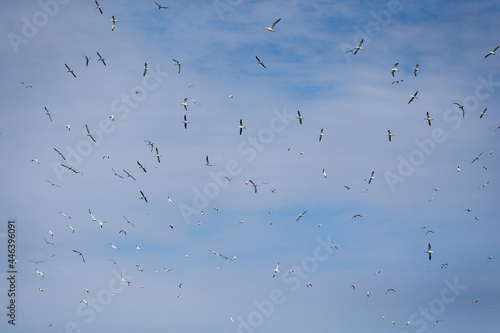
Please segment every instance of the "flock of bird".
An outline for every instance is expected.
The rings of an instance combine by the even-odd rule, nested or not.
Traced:
[[[63,161],[59,164],[72,173],[84,175],[81,171],[77,170],[68,163],[65,156],[56,148],[52,148]],[[136,229],[136,225],[123,215],[125,227],[121,226],[117,226],[117,234],[129,237],[126,228],[130,226]],[[158,147],[155,147],[155,143],[149,140],[145,140],[146,144],[150,149],[157,163],[161,164],[161,157]],[[45,273],[37,269],[44,260],[28,260],[35,264],[35,274],[43,278],[49,278],[55,272],[49,272]],[[124,175],[117,172],[111,167],[114,176],[121,179],[130,178],[134,181],[138,181],[131,173],[122,168]],[[107,222],[95,217],[89,207],[88,212],[90,216],[90,220],[102,229]],[[236,256],[227,256],[211,249],[207,250],[219,258],[232,262],[238,259]],[[89,264],[92,259],[88,258],[86,259],[83,252],[79,249],[72,249],[72,252],[78,255],[81,259],[82,263]],[[361,50],[367,51],[362,47],[364,40],[361,40],[358,45],[347,51],[356,56]],[[280,265],[278,261],[275,268],[269,267],[269,276],[273,278],[280,274]],[[396,78],[397,74],[400,70],[398,67],[400,63],[396,62],[389,70],[392,78]],[[421,252],[427,255],[429,262],[432,261],[433,250],[429,241],[426,250]],[[269,26],[263,28],[270,32],[276,32],[276,27],[282,18],[276,20]],[[254,194],[258,193],[258,184],[249,179],[244,182],[253,188]],[[243,119],[240,119],[237,127],[240,137],[246,128],[243,123]],[[85,129],[86,135],[92,142],[96,142],[92,132],[86,124]],[[375,171],[371,171],[370,176],[363,180],[369,185],[375,180]],[[182,62],[172,58],[178,74],[181,74],[181,68]],[[456,105],[464,118],[466,111],[464,105],[456,102],[452,105]],[[296,118],[299,126],[303,124],[304,118],[300,110],[298,110]],[[188,130],[189,121],[185,113],[181,122],[184,129]],[[140,189],[138,199],[148,203],[148,196]],[[142,170],[144,174],[147,173],[146,166],[139,161],[136,161],[138,170]],[[429,127],[432,126],[433,119],[427,110],[425,119]],[[188,98],[184,98],[182,103],[180,103],[184,111],[188,112]],[[114,31],[118,21],[113,14],[111,21],[111,30]],[[417,94],[418,96],[419,90],[410,95],[409,104],[418,99]],[[66,64],[64,64],[69,74],[73,77],[77,78],[75,71]],[[389,129],[386,134],[389,142],[393,142],[394,133]],[[257,55],[255,55],[256,63],[266,70],[266,66]],[[142,76],[145,77],[150,69],[145,61],[143,68]],[[412,69],[415,78],[421,69],[418,63]],[[323,127],[318,134],[318,142],[322,142],[322,140],[325,135]],[[307,210],[305,210],[296,217],[296,223],[305,217]],[[47,107],[44,107],[45,114],[51,123],[53,119]],[[500,46],[498,46],[487,53],[484,58],[494,55],[497,50]],[[105,60],[98,51],[96,52],[100,62],[106,67]],[[90,57],[85,55],[83,56],[85,67],[89,66]],[[205,160],[205,166],[210,167],[215,166],[211,163],[207,154]],[[51,240],[59,238],[50,229],[48,232]],[[103,15],[103,7],[95,0],[96,8]],[[110,242],[111,251],[118,251],[121,249]],[[51,186],[61,188],[61,186],[49,180],[45,179]],[[70,216],[63,212],[58,212],[64,218],[71,220]],[[45,245],[53,246],[55,243],[49,241],[44,237]],[[144,271],[140,264],[136,264],[136,269],[139,273]],[[75,228],[69,224],[65,225],[75,235]],[[169,8],[159,4],[155,1],[158,10]],[[34,158],[30,161],[40,165],[39,158]],[[76,302],[88,305],[87,299],[83,299]],[[397,292],[394,288],[389,288],[384,293]],[[126,283],[128,287],[133,283],[125,280],[122,276],[122,282]],[[34,88],[24,82],[20,83],[26,88]],[[362,214],[354,214],[352,218],[362,218]],[[322,169],[322,177],[327,178],[326,170]],[[471,162],[471,164],[480,159],[481,153]],[[482,119],[486,114],[487,107],[480,115]],[[308,288],[313,286],[310,281],[304,284]],[[71,132],[72,126],[68,124],[64,126]],[[429,229],[424,233],[427,235],[435,232]],[[167,273],[172,270],[163,266],[163,270]],[[135,249],[142,252],[142,248],[136,244]],[[372,292],[367,290],[365,295],[369,298]],[[401,79],[392,82],[392,84],[396,83],[405,82]],[[440,268],[446,268],[448,264],[443,262]],[[102,159],[109,159],[111,155],[104,155]],[[43,288],[37,287],[39,292],[46,292]],[[114,115],[108,115],[113,122],[115,120]],[[90,292],[88,288],[83,289],[87,295]],[[230,314],[229,318],[231,322],[236,323]],[[289,269],[288,274],[294,274],[293,269]],[[170,229],[174,230],[174,224],[169,224]],[[183,286],[182,282],[177,286],[180,290]],[[353,283],[350,287],[355,291],[356,287]],[[345,185],[346,190],[350,190],[351,186]],[[172,199],[168,196],[168,202],[173,203]],[[380,270],[375,273],[376,276],[384,270]],[[117,262],[112,259],[114,265],[118,266]],[[337,249],[337,247],[334,243],[331,247]],[[56,254],[47,254],[52,258]],[[432,189],[437,192],[442,188]],[[489,182],[480,187],[484,188]],[[200,211],[201,216],[206,213]],[[233,180],[226,177],[227,181]],[[323,224],[319,224],[315,227],[319,227]],[[493,259],[492,255],[487,259]],[[235,96],[229,95],[230,99]],[[459,166],[457,172],[461,171]],[[397,322],[393,321],[390,323],[394,324]],[[409,325],[412,323],[408,322],[405,324]],[[159,269],[153,272],[158,273]],[[197,103],[194,99],[192,103]],[[483,169],[488,169],[484,165]],[[270,191],[274,193],[276,189]],[[180,294],[176,297],[181,298]],[[428,226],[423,227],[425,230]],[[216,269],[220,269],[219,265]],[[438,319],[435,324],[440,321]]]

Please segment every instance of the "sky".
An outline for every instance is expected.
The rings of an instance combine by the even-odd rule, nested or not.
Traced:
[[[50,0],[30,1],[0,1],[1,98],[0,147],[2,158],[0,219],[2,332],[111,332],[160,330],[168,332],[386,332],[497,332],[500,315],[499,217],[500,53],[484,57],[499,45],[499,1],[264,1],[260,0],[168,1],[134,1],[101,0],[102,15],[93,1]],[[15,296],[9,296],[8,220],[15,224]],[[15,326],[8,322],[9,303],[15,301]],[[279,19],[274,32],[263,29]],[[362,50],[349,52],[363,40]],[[174,59],[182,63],[180,74]],[[117,21],[112,32],[112,15]],[[428,244],[433,252],[429,261]]]

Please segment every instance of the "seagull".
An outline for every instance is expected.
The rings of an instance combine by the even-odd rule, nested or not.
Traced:
[[[495,55],[495,51],[499,48],[500,48],[500,46],[497,46],[496,48],[491,51],[489,51],[487,55],[486,54],[484,58],[486,58],[491,55]]]
[[[102,159],[107,158],[109,159],[111,157],[108,155],[103,155]]]
[[[54,234],[51,230],[50,230],[48,230],[48,232],[51,236],[52,238]]]
[[[114,119],[114,115],[110,115],[109,117],[114,123],[115,117]]]
[[[457,167],[457,172],[460,172],[461,170],[460,166]]]
[[[344,185],[344,187],[348,190],[350,190],[352,187]]]
[[[184,124],[185,129],[187,129],[187,124],[190,122],[187,121],[187,117],[188,116],[184,115],[184,121],[181,122]]]
[[[489,181],[479,187],[481,189],[488,185],[489,183]]]
[[[351,285],[351,287],[354,291],[356,287],[356,285],[352,284],[354,285]]]
[[[398,71],[400,70],[396,67],[400,64],[399,63],[395,63],[393,68],[391,68],[391,73],[394,78],[394,74],[397,70]]]
[[[178,71],[179,75],[181,71],[181,67],[182,63],[174,59],[172,59],[178,67]]]
[[[187,107],[189,106],[187,103],[188,98],[184,98],[184,102],[179,105],[183,105],[183,107],[184,107],[186,111],[188,111]]]
[[[87,136],[91,138],[93,142],[97,142],[96,141],[92,136],[88,128],[87,124],[84,126],[86,126]]]
[[[480,119],[485,115],[486,115],[487,108],[485,108],[483,112],[480,113]]]
[[[124,169],[122,169],[127,175],[129,177],[136,181],[137,181],[133,176]],[[122,176],[121,178],[123,178]]]
[[[119,234],[123,232],[125,236],[127,235],[126,231],[123,229],[122,228],[119,232]]]
[[[168,196],[168,201],[169,203],[173,203],[174,201],[170,198],[172,197]]]
[[[295,118],[299,119],[299,124],[302,125],[302,122],[304,118],[302,117],[300,111],[296,111],[298,112],[298,116]]]
[[[310,282],[306,284],[306,287],[312,287],[312,282],[311,284]]]
[[[239,129],[239,134],[242,135],[243,128],[244,130],[245,128],[242,123],[242,119],[240,119],[240,125],[236,127],[240,128]]]
[[[208,249],[208,251],[212,252],[214,254],[219,256],[224,259],[232,261],[234,261],[235,258],[237,258],[233,256],[233,258],[230,258],[223,255],[215,251]]]
[[[113,15],[111,20],[109,21],[112,21],[112,31],[114,31],[115,26],[116,22],[117,22],[119,21],[115,19],[114,15]]]
[[[140,265],[136,265],[137,269],[137,270],[142,272],[144,270],[142,269],[141,269]]]
[[[99,5],[97,1],[95,1],[96,5],[95,9],[98,9],[99,10],[101,14],[103,14],[102,10],[102,6]]]
[[[325,179],[326,178],[327,178],[326,172],[324,168],[322,171],[322,173]]]
[[[95,218],[91,212],[90,208],[89,210],[89,213],[91,217],[94,222],[105,223],[106,223],[106,222]],[[102,224],[101,227],[102,229]]]
[[[136,243],[136,250],[142,250],[142,248],[140,248]]]
[[[38,160],[38,159],[35,158],[35,159],[30,160],[33,162],[37,162],[35,163],[40,164]]]
[[[414,75],[416,78],[417,74],[417,71],[421,70],[419,68],[419,64],[416,64],[415,67],[411,68],[414,70]]]
[[[23,82],[19,82],[24,85],[25,88],[32,88],[32,86],[31,85],[27,85],[27,84]]]
[[[234,320],[231,316],[230,314],[229,317],[233,324],[237,326],[237,325]]]
[[[369,178],[365,179],[366,182],[368,179],[368,183],[369,185],[374,178],[375,178],[374,176],[374,172],[373,170]]]
[[[159,10],[163,8],[163,9],[167,9],[169,7],[163,6],[159,4],[155,1],[155,3],[158,7],[158,11]]]
[[[427,117],[423,119],[428,121],[428,125],[431,126],[431,120],[432,120],[434,119],[430,117],[429,112],[426,112]]]
[[[251,180],[248,181],[252,184],[252,187],[254,187],[254,192],[257,193],[257,186],[259,185],[256,184]]]
[[[106,66],[105,59],[98,53],[100,52],[96,52],[99,57],[98,61],[102,61],[105,66]]]
[[[83,303],[87,305],[88,307],[88,301],[85,299],[84,299],[79,302],[82,303]]]
[[[295,220],[298,221],[299,221],[301,217],[302,218],[304,216],[307,211],[302,212],[304,213],[299,214],[297,219]]]
[[[389,142],[391,142],[393,134],[392,134],[390,130],[388,130],[387,137],[388,135]]]
[[[62,187],[58,185],[49,181],[50,180],[45,179],[47,182],[53,186],[55,186],[60,188]]]
[[[270,27],[265,27],[266,30],[273,32],[275,32],[274,28],[277,23],[282,19],[280,18],[274,22]]]
[[[465,117],[465,113],[464,106],[459,103],[452,103],[458,106],[460,110],[461,108],[463,115],[463,117]]]
[[[76,232],[75,231],[75,230],[72,226],[68,224],[69,225],[65,225],[72,230],[72,233]]]
[[[400,80],[392,81],[392,84],[397,83],[398,84],[400,82],[404,82],[402,79]]]
[[[416,91],[415,94],[411,95],[411,98],[409,102],[407,103],[410,104],[414,99],[418,99],[417,95],[418,93],[418,91]]]
[[[256,56],[254,57],[258,60],[258,64],[262,65],[262,67],[267,68],[260,59]]]
[[[441,187],[437,187],[439,188],[433,188],[433,190],[437,192],[437,191],[441,190]]]
[[[45,291],[41,288],[39,288],[37,289],[41,292],[43,292]]]
[[[356,214],[351,217],[353,218],[362,217],[362,215],[360,214]]]
[[[370,297],[371,292],[366,292],[366,296],[369,297]]]
[[[276,268],[274,270],[273,279],[276,275],[276,274],[280,272],[279,269],[279,263],[278,261]]]
[[[153,150],[154,142],[148,140],[144,140],[144,142],[147,142],[147,145],[151,146],[151,152],[153,152]]]
[[[396,292],[395,291],[395,290],[391,288],[390,288],[386,290],[386,294],[390,291]]]
[[[424,252],[427,253],[428,253],[429,261],[432,259],[432,253],[433,253],[435,252],[431,250],[431,245],[432,244],[428,243],[428,250]]]
[[[479,152],[479,156],[478,154],[475,159],[471,162],[471,164],[475,162],[475,161],[479,159],[479,158],[483,153],[482,151],[480,154]]]
[[[147,204],[147,201],[148,203],[147,198],[142,191],[140,191],[141,195],[140,197],[139,195],[139,199],[143,199]]]
[[[67,68],[68,69],[67,72],[71,73],[76,79],[76,75],[75,75],[73,70],[66,64],[65,65]]]
[[[118,249],[116,246],[111,243],[110,244],[110,245],[112,248],[116,250],[117,249]]]
[[[56,148],[52,148],[64,159],[62,160],[66,160],[66,159],[62,153],[58,150]]]
[[[61,167],[62,166],[68,169],[69,170],[74,172],[75,173],[81,173],[83,176],[83,173],[79,172],[81,171],[76,170],[71,167],[68,166],[61,163]]]
[[[147,172],[145,168],[144,166],[143,168],[143,166],[138,160],[137,163],[138,164],[140,169],[141,169],[146,173]]]
[[[71,250],[74,252],[79,254],[82,258],[83,262],[85,262],[85,261],[84,257],[82,253],[76,250]]]
[[[323,135],[324,137],[323,131],[323,127],[320,132],[319,134],[318,132],[319,138],[319,142],[321,142]]]
[[[46,114],[49,118],[52,123],[52,119],[50,114],[47,108],[45,106],[44,108],[46,112]]]
[[[147,64],[146,62],[144,67],[141,68],[144,69],[143,76],[143,78],[146,74],[147,70],[149,70],[148,66],[147,68]]]
[[[353,54],[355,55],[357,54],[359,50],[365,50],[361,47],[362,43],[363,45],[364,39],[362,39],[359,44],[359,45],[354,47],[354,48],[347,52],[350,52],[354,50],[355,50]]]
[[[65,126],[68,130],[69,132],[71,129],[71,124],[70,126],[69,124]]]
[[[153,156],[157,157],[158,163],[160,163],[160,159],[161,155],[159,155],[158,148],[156,148],[156,154]]]
[[[210,164],[209,159],[207,154],[206,158],[206,162],[208,162],[204,165],[207,166],[212,166],[214,165]]]
[[[44,273],[40,271],[36,268],[35,267],[36,274],[37,274],[41,275],[42,279],[44,277]]]
[[[83,57],[86,61],[86,67],[88,67],[89,60],[92,59],[87,56],[83,56]]]
[[[71,219],[71,217],[63,212],[58,212],[64,216],[62,217],[68,217],[66,218]]]

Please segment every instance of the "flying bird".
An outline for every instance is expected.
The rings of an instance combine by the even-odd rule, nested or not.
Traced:
[[[181,69],[181,67],[182,63],[174,59],[172,59],[175,63],[176,64],[173,64],[178,66],[178,72],[180,75]]]
[[[79,254],[82,258],[83,262],[85,262],[85,261],[84,257],[82,253],[76,250],[71,250],[74,252]]]
[[[263,63],[258,57],[259,56],[255,56],[255,57],[258,61],[258,64],[262,65],[262,67],[267,68]]]
[[[472,160],[471,164],[475,162],[475,161],[479,159],[479,157],[484,153],[482,152],[480,153],[476,156],[474,160]]]
[[[25,88],[32,88],[32,86],[31,85],[27,85],[27,84],[23,82],[19,82],[24,85]]]
[[[119,232],[119,234],[122,233],[124,233],[125,237],[127,235],[126,231],[123,229],[122,228]]]
[[[158,151],[158,148],[156,148],[156,154],[153,156],[157,157],[157,160],[159,164],[160,162],[160,158],[161,156]]]
[[[113,14],[112,19],[109,20],[112,21],[112,31],[114,31],[115,26],[116,22],[117,22],[119,21],[115,19],[114,15]]]
[[[393,135],[389,129],[387,135],[390,143],[392,139],[392,137],[394,134]]]
[[[67,72],[71,73],[76,79],[76,76],[73,70],[66,64],[65,65],[67,68],[68,69]]]
[[[155,4],[158,6],[158,10],[165,9],[167,9],[169,7],[163,6],[159,4],[155,1]]]
[[[304,118],[302,117],[300,111],[297,111],[298,115],[296,118],[299,119],[299,124],[302,125],[302,122]]]
[[[92,59],[87,56],[83,56],[83,57],[86,61],[86,67],[88,67],[89,60]]]
[[[365,179],[366,182],[367,180],[369,185],[374,178],[375,178],[374,176],[374,172],[373,170],[369,178]]]
[[[256,184],[251,180],[248,181],[252,184],[253,189],[254,187],[254,192],[257,193],[257,186],[259,185]]]
[[[432,258],[432,253],[433,253],[435,252],[431,250],[431,245],[432,244],[428,243],[428,250],[424,252],[427,253],[428,253],[429,262]]]
[[[99,57],[98,61],[102,61],[102,62],[106,67],[105,59],[98,53],[100,52],[96,52]]]
[[[144,166],[138,161],[137,160],[137,164],[138,164],[140,169],[141,169],[146,173],[147,172]]]
[[[322,173],[325,179],[326,178],[327,178],[326,172],[324,168],[322,171]]]
[[[323,135],[324,137],[323,131],[323,127],[320,132],[319,134],[318,132],[319,138],[319,142],[321,142]]]
[[[46,107],[44,107],[44,108],[46,112],[46,114],[49,118],[52,123],[51,113],[50,115],[50,113]]]
[[[60,188],[62,187],[58,185],[49,181],[50,180],[45,179],[47,182],[53,186],[55,186]]]
[[[90,137],[93,142],[97,142],[96,141],[93,137],[88,128],[87,124],[84,126],[86,126],[87,136]]]
[[[351,52],[355,51],[354,52],[353,54],[355,55],[357,54],[359,50],[365,50],[361,47],[362,43],[363,45],[364,39],[362,39],[359,44],[350,50],[345,53]]]
[[[242,123],[242,119],[240,119],[240,125],[236,127],[240,128],[239,129],[239,134],[242,135],[243,128],[244,130],[245,128]]]
[[[295,220],[298,221],[305,215],[307,211],[302,212],[304,213],[299,214],[297,219]]]
[[[184,99],[183,103],[179,104],[181,105],[186,109],[184,110],[188,111],[187,107],[189,106],[187,103],[188,98],[184,98]]]
[[[459,103],[452,103],[458,106],[460,110],[461,108],[463,115],[463,117],[465,117],[465,113],[464,106]]]
[[[390,288],[386,290],[385,294],[386,294],[390,291],[396,292],[395,291],[395,290],[391,288]]]
[[[146,62],[144,67],[141,68],[144,69],[143,76],[143,78],[146,74],[147,70],[149,70],[148,66],[147,68],[147,64]]]
[[[480,120],[484,115],[485,117],[487,109],[486,107],[483,111],[483,112],[480,113]]]
[[[72,230],[72,233],[76,232],[75,231],[75,230],[72,226],[68,224],[69,225],[65,225]]]
[[[416,91],[415,94],[411,95],[411,98],[408,103],[409,105],[414,99],[418,99],[417,95],[418,93],[418,91]]]
[[[431,120],[432,120],[434,119],[430,117],[429,112],[426,112],[427,117],[423,119],[426,120],[427,120],[429,126],[431,126]]]
[[[188,116],[184,115],[184,121],[181,122],[184,124],[185,129],[187,129],[187,124],[190,122],[187,121],[187,117]]]
[[[500,48],[500,46],[497,46],[497,47],[493,49],[494,50],[488,52],[488,54],[486,54],[484,58],[486,58],[491,55],[495,55],[496,50],[499,48]]]
[[[208,162],[204,165],[207,166],[212,166],[214,165],[210,164],[209,159],[207,154],[206,158],[206,162]]]
[[[56,148],[52,148],[64,159],[62,160],[66,160],[66,159],[62,153],[58,150]]]
[[[139,199],[143,199],[147,204],[147,201],[148,203],[147,198],[142,191],[140,191],[141,195],[140,197],[139,195]]]
[[[102,5],[101,7],[97,1],[95,1],[96,5],[95,9],[98,9],[99,10],[101,14],[103,14],[102,9]]]
[[[80,171],[76,170],[73,168],[68,166],[61,163],[61,167],[62,166],[69,170],[74,172],[75,173],[81,173]],[[83,176],[83,173],[82,174]]]
[[[400,82],[404,82],[402,79],[400,80],[392,81],[392,84],[397,83],[398,84]]]
[[[275,32],[274,28],[277,23],[282,19],[280,18],[274,22],[270,27],[265,27],[266,30],[273,32]]]
[[[127,222],[127,224],[131,224],[134,228],[136,226],[124,216],[123,216]]]
[[[122,169],[127,175],[127,177],[129,177],[136,181],[137,181],[133,176],[124,169]]]
[[[414,70],[414,75],[416,78],[417,74],[417,71],[421,70],[419,68],[419,64],[416,64],[415,67],[411,68]]]
[[[278,261],[276,268],[274,269],[273,278],[277,275],[276,274],[280,272],[279,269],[279,263]]]
[[[391,73],[394,78],[394,74],[397,70],[398,71],[400,70],[396,67],[400,64],[399,63],[395,63],[393,68],[391,68]]]
[[[69,124],[65,126],[68,130],[69,131],[71,131],[71,124],[70,126]]]

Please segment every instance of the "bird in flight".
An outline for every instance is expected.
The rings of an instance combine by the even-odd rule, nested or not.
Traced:
[[[70,133],[71,129],[71,124],[70,126],[69,124],[65,126],[68,130]]]
[[[49,118],[52,123],[51,113],[50,115],[50,113],[46,107],[44,107],[44,108],[46,112],[46,114]]]
[[[394,134],[393,135],[389,129],[387,135],[390,143],[392,139],[392,137]]]
[[[178,72],[180,75],[181,69],[181,67],[182,63],[174,59],[172,59],[175,63],[176,64],[173,64],[178,66]]]
[[[431,120],[432,120],[434,119],[430,117],[429,112],[426,112],[427,117],[423,119],[428,121],[428,125],[431,126]]]
[[[103,14],[102,9],[102,5],[101,7],[97,1],[95,1],[96,5],[95,9],[98,9],[99,10],[101,14]]]
[[[148,203],[147,198],[142,191],[140,191],[141,195],[140,197],[139,195],[139,199],[143,199],[147,204],[147,201]]]
[[[325,179],[326,177],[327,179],[326,171],[323,167],[322,173]]]
[[[417,71],[421,70],[419,68],[419,64],[416,64],[415,67],[411,68],[414,70],[414,75],[416,78],[417,74]]]
[[[356,214],[351,217],[353,218],[362,217],[362,215],[360,214]]]
[[[136,181],[137,181],[133,176],[124,169],[123,170],[127,175],[127,177],[129,177]]]
[[[79,172],[81,171],[76,170],[73,168],[63,164],[61,164],[62,166],[69,170],[74,172],[75,173],[81,173],[83,176],[83,173]]]
[[[404,82],[402,79],[400,80],[392,81],[392,84],[402,82]]]
[[[365,50],[360,46],[363,44],[364,40],[363,38],[358,45],[351,49],[346,52],[346,53],[355,51],[354,52],[353,54],[355,55],[357,54],[359,50]]]
[[[147,142],[147,145],[151,146],[151,152],[153,152],[154,142],[148,140],[144,140],[144,142]]]
[[[189,106],[187,103],[188,98],[184,98],[184,102],[179,105],[181,105],[186,109],[184,110],[188,111],[187,107]]]
[[[278,261],[276,268],[274,269],[273,278],[277,275],[276,274],[280,272],[279,269],[279,263]]]
[[[374,178],[375,178],[374,176],[374,172],[373,170],[369,178],[365,179],[366,182],[367,180],[369,185]]]
[[[188,116],[184,115],[184,121],[181,122],[184,124],[185,129],[187,129],[187,124],[190,122],[187,121],[187,117]]]
[[[66,64],[65,65],[67,68],[68,69],[67,72],[71,73],[76,79],[76,76],[73,70]]]
[[[243,128],[244,130],[245,128],[242,123],[242,119],[240,119],[240,125],[236,127],[240,128],[239,129],[239,134],[242,135]]]
[[[494,50],[488,52],[488,54],[486,54],[484,58],[486,58],[491,55],[495,55],[496,50],[500,48],[500,46],[497,46],[497,47],[493,49]]]
[[[156,154],[153,156],[157,157],[158,163],[160,163],[160,158],[161,156],[158,151],[158,148],[156,148]]]
[[[295,220],[298,221],[305,215],[307,211],[302,212],[304,213],[299,214],[297,219]]]
[[[394,74],[397,70],[398,71],[400,70],[396,67],[400,64],[399,63],[395,63],[393,68],[391,68],[391,73],[394,78]]]
[[[429,262],[432,258],[432,253],[433,253],[435,252],[431,250],[431,245],[432,244],[428,243],[428,250],[424,252],[427,253],[428,253]]]
[[[88,67],[89,61],[91,58],[87,56],[83,56],[83,57],[86,61],[86,67]]]
[[[83,255],[80,251],[74,250],[73,251],[73,252],[78,253],[82,258],[83,262],[85,262],[84,256]]]
[[[282,19],[280,18],[274,22],[270,27],[265,27],[266,30],[273,32],[275,32],[274,28],[277,23]]]
[[[482,154],[484,152],[480,152],[482,153],[479,153],[479,155],[477,155],[473,161],[472,160],[471,164],[475,162],[475,161],[479,159],[479,158]]]
[[[93,137],[88,128],[87,124],[84,126],[86,126],[87,136],[90,137],[93,142],[97,142],[96,141]]]
[[[459,108],[460,109],[461,109],[463,114],[463,118],[465,117],[465,113],[464,106],[459,103],[452,103],[458,106]]]
[[[112,19],[109,20],[112,21],[112,31],[114,31],[115,26],[116,22],[117,22],[119,21],[115,19],[114,15],[113,14]]]
[[[27,84],[23,82],[19,82],[24,85],[25,88],[32,88],[32,86],[31,85],[27,85]]]
[[[53,186],[55,186],[60,188],[62,187],[58,185],[49,181],[50,180],[45,179],[47,182]]]
[[[258,57],[259,56],[255,56],[255,57],[258,61],[258,64],[262,65],[262,67],[267,68],[263,63]]]
[[[64,159],[62,160],[66,160],[66,159],[62,153],[55,148],[52,148]]]
[[[158,10],[165,9],[167,9],[169,7],[163,6],[159,4],[155,1],[155,4],[158,6]]]
[[[485,117],[487,109],[486,107],[483,111],[483,112],[480,113],[480,120],[484,115]]]
[[[395,291],[395,290],[391,288],[390,288],[386,290],[386,294],[390,291],[396,292]]]
[[[415,94],[411,95],[411,98],[408,103],[409,105],[414,99],[418,99],[417,95],[418,93],[418,91],[416,91]]]
[[[131,224],[134,228],[136,226],[124,216],[123,216],[127,222],[127,224]]]
[[[297,111],[298,115],[296,118],[299,119],[299,124],[302,125],[302,122],[304,118],[302,117],[300,111]]]
[[[96,52],[99,57],[98,61],[102,61],[102,62],[106,67],[105,59],[98,53],[100,52]]]
[[[141,68],[144,69],[143,76],[143,78],[146,74],[147,70],[149,70],[148,66],[147,68],[147,64],[146,62],[144,67]]]
[[[141,169],[146,173],[147,172],[144,166],[138,161],[137,160],[137,164],[138,164],[140,169]]]
[[[254,187],[254,192],[257,193],[257,186],[259,185],[256,184],[251,180],[248,181],[252,184],[252,187]]]
[[[217,255],[222,258],[227,260],[234,261],[234,259],[232,258],[230,258],[219,253],[215,251],[209,249],[207,250],[211,252],[216,255]]]
[[[319,138],[319,142],[321,142],[323,135],[324,137],[323,131],[323,127],[320,132],[319,134],[318,132]]]
[[[208,162],[204,165],[207,166],[212,166],[214,165],[210,164],[209,159],[207,154],[206,158],[206,162]]]

